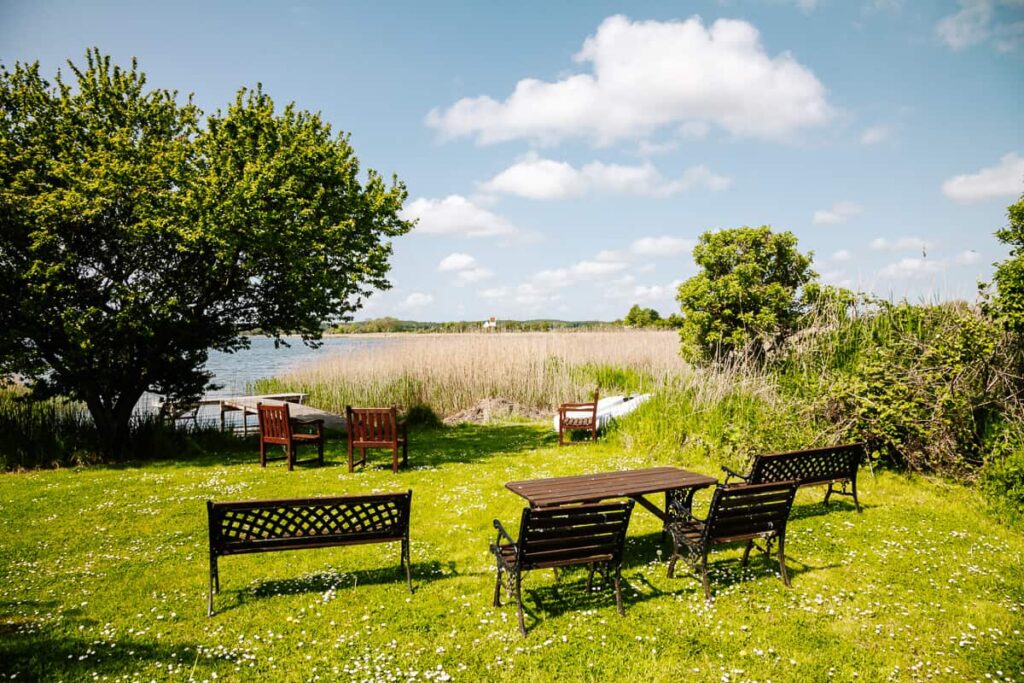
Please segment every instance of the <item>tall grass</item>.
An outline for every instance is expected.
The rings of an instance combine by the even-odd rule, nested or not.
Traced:
[[[667,377],[689,377],[694,371],[678,357],[678,340],[673,332],[623,332],[512,333],[508,334],[422,335],[395,338],[391,344],[342,354],[314,362],[275,379],[257,384],[260,391],[302,391],[310,394],[310,402],[328,411],[342,411],[347,404],[397,404],[407,407],[424,406],[445,417],[487,398],[504,398],[531,408],[549,409],[563,402],[583,399],[599,387],[604,395],[610,392],[650,392],[662,385]]]

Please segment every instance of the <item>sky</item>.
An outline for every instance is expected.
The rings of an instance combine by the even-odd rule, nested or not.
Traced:
[[[152,86],[190,93],[207,113],[225,108],[239,88],[260,83],[280,107],[292,101],[348,133],[363,167],[398,176],[410,192],[403,215],[419,221],[411,233],[395,240],[390,290],[372,296],[355,319],[389,316],[419,320],[506,318],[619,319],[636,303],[670,315],[679,283],[698,272],[691,253],[697,237],[707,230],[762,225],[794,232],[824,282],[915,302],[976,298],[977,286],[1008,253],[992,234],[1006,223],[1006,207],[1024,193],[1024,0],[709,0],[705,2],[193,2],[0,1],[0,63],[39,61],[48,77],[95,46],[123,65],[135,57]]]

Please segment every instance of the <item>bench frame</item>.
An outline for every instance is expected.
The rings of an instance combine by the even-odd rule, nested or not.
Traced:
[[[506,574],[505,587],[509,597],[514,596],[517,604],[519,629],[523,636],[527,635],[521,591],[522,574],[529,570],[550,568],[555,571],[557,580],[559,567],[589,565],[587,588],[591,589],[595,569],[600,569],[605,579],[613,581],[618,613],[624,616],[621,592],[621,568],[625,538],[634,500],[543,508],[523,508],[518,542],[512,538],[497,519],[492,522],[499,535],[489,549],[496,560],[496,578],[493,603],[495,607],[501,607],[502,574]]]
[[[210,569],[208,604],[208,616],[213,616],[213,594],[220,591],[218,557],[229,555],[391,542],[401,542],[401,564],[406,576],[408,588],[412,592],[409,550],[409,526],[412,492],[355,496],[221,502],[207,501]]]
[[[833,494],[852,497],[858,514],[862,511],[857,494],[857,473],[860,463],[865,459],[866,451],[863,442],[844,445],[766,454],[754,455],[749,474],[742,475],[725,466],[721,467],[727,474],[726,485],[733,476],[749,484],[757,484],[791,480],[798,481],[798,486],[829,485],[823,502],[827,506]],[[835,488],[835,484],[840,484],[842,488]]]

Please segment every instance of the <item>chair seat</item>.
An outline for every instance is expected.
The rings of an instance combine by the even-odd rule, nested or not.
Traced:
[[[562,428],[590,428],[594,426],[595,422],[589,418],[566,418],[562,420]]]
[[[291,438],[296,441],[311,441],[313,442],[318,441],[322,438],[319,434],[293,433]]]
[[[685,520],[679,520],[668,525],[667,529],[677,543],[681,543],[688,546],[697,547],[701,545],[704,527],[704,521],[692,518]]]

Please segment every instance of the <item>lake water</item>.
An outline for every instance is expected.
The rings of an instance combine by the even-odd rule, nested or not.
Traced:
[[[251,348],[234,353],[211,352],[205,368],[214,374],[213,381],[222,388],[206,393],[205,397],[236,396],[250,394],[250,385],[257,380],[277,376],[306,363],[338,354],[351,352],[389,343],[387,339],[349,336],[325,338],[319,348],[313,349],[303,344],[300,337],[284,337],[291,346],[275,348],[273,339],[266,337],[251,337]],[[205,423],[219,421],[220,415],[217,408],[207,406],[202,408],[197,416],[198,420]],[[157,409],[159,397],[148,393],[140,402],[138,409],[143,412]],[[228,423],[232,425],[240,424],[237,413],[228,413]]]

